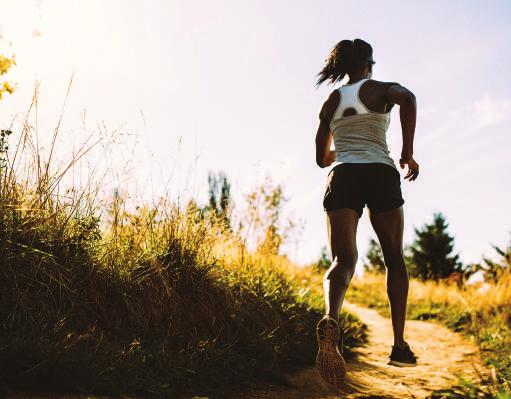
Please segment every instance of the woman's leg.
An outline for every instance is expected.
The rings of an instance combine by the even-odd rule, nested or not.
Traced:
[[[326,272],[323,279],[323,284],[325,295],[326,313],[338,321],[339,312],[344,300],[345,293],[354,274],[358,254],[356,244],[356,234],[359,218],[359,214],[355,210],[348,208],[341,208],[327,212],[327,228],[333,261],[330,267]]]
[[[387,292],[390,303],[394,337],[394,345],[403,348],[404,346],[404,330],[409,282],[407,270],[404,259],[403,252],[403,231],[404,221],[403,208],[401,207],[392,210],[378,213],[372,213],[369,211],[371,223],[379,240],[383,254],[387,271]]]

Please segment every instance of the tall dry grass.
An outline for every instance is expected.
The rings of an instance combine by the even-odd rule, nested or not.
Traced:
[[[37,109],[38,87],[19,130],[12,128],[15,147],[0,153],[4,161],[0,174],[0,389],[26,388],[57,391],[116,394],[128,393],[162,397],[178,397],[185,394],[226,394],[260,380],[278,381],[286,371],[313,364],[316,352],[315,326],[323,311],[321,295],[305,290],[290,273],[294,266],[284,256],[258,251],[247,252],[243,240],[212,213],[202,215],[192,201],[181,207],[167,196],[152,203],[129,204],[126,196],[116,194],[108,204],[98,203],[98,186],[91,183],[81,186],[66,186],[66,178],[81,158],[86,156],[98,142],[92,135],[86,139],[84,145],[56,167],[54,159],[64,108],[51,135],[51,144],[46,156],[39,151],[39,133],[29,119]],[[347,349],[362,342],[364,325],[352,323],[351,330],[355,339],[347,339]]]

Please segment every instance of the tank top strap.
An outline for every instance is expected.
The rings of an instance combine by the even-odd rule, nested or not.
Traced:
[[[359,87],[366,81],[370,79],[371,78],[364,78],[354,83],[349,84],[345,84],[340,87],[350,86],[348,87]]]

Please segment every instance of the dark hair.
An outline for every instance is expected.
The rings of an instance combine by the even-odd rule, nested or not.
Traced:
[[[317,87],[325,81],[330,80],[332,84],[343,79],[346,73],[350,73],[360,66],[366,65],[368,63],[374,64],[372,57],[373,50],[371,45],[363,40],[358,38],[352,40],[343,40],[336,44],[325,60],[325,65],[321,71],[315,76],[320,76],[315,86]]]

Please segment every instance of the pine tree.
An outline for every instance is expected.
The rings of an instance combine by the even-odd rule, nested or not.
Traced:
[[[497,261],[494,261],[487,257],[483,256],[483,263],[474,265],[476,270],[482,270],[484,279],[492,281],[497,282],[502,275],[507,272],[507,273],[511,272],[511,240],[506,248],[501,248],[496,245],[492,245],[496,252],[500,255],[501,259]]]
[[[429,279],[436,280],[447,277],[454,271],[462,271],[462,265],[457,254],[453,255],[454,239],[447,231],[448,224],[444,216],[440,213],[434,213],[432,224],[425,224],[420,230],[415,228],[416,239],[410,248],[413,265],[409,273],[424,280]]]
[[[371,238],[369,242],[369,247],[366,256],[366,261],[363,265],[364,270],[370,272],[379,272],[384,273],[386,272],[386,268],[382,251],[378,242],[372,238]]]

